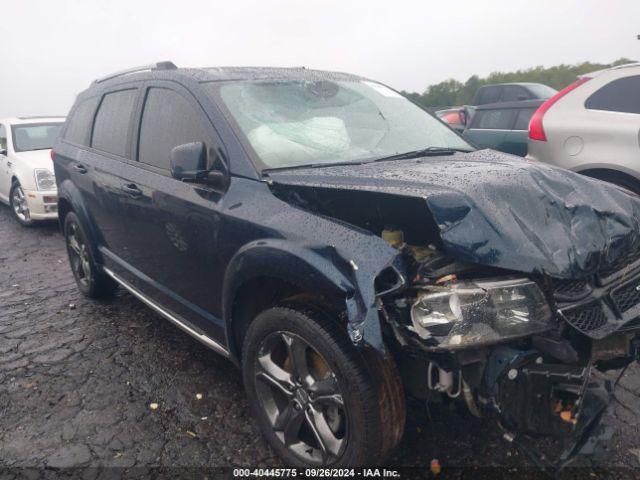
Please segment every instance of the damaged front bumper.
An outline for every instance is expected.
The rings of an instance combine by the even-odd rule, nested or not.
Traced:
[[[640,283],[640,273],[634,278],[623,277],[605,284],[597,279],[568,288],[565,281],[560,292],[545,289],[545,282],[510,278],[500,281],[459,279],[454,273],[433,281],[424,279],[399,295],[379,300],[379,308],[386,320],[389,336],[402,359],[399,363],[407,388],[412,395],[430,401],[436,396],[465,404],[471,413],[480,417],[494,417],[505,432],[505,438],[519,447],[539,466],[553,473],[558,471],[580,454],[597,454],[599,444],[611,436],[611,429],[603,427],[600,421],[612,398],[615,384],[594,373],[621,369],[640,359],[640,323],[632,314],[640,305],[630,305],[637,299],[627,294],[625,308],[607,299]],[[537,448],[537,437],[559,438],[565,447],[551,455]],[[593,304],[602,310],[605,319],[589,324]],[[564,313],[569,311],[577,321],[569,322]]]

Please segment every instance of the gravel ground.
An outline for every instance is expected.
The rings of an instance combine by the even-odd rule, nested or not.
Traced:
[[[164,467],[280,466],[278,460],[263,441],[248,409],[237,368],[168,323],[127,293],[120,292],[114,300],[98,302],[82,298],[77,290],[67,262],[63,239],[53,223],[25,229],[12,220],[6,207],[0,205],[0,478],[22,475],[25,467],[44,468],[83,467],[87,478],[98,476],[103,472],[141,472],[143,468]],[[494,423],[440,407],[431,410],[431,420],[418,409],[411,410],[405,439],[388,465],[427,468],[432,458],[439,458],[444,476],[472,471],[492,478],[541,477],[522,454],[503,440]],[[626,372],[605,421],[617,429],[606,454],[591,470],[566,470],[564,478],[640,478],[640,368],[636,364]]]

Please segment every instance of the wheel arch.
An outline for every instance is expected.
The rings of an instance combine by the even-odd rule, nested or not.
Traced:
[[[583,175],[600,180],[616,184],[616,180],[621,180],[630,185],[634,186],[636,193],[640,193],[640,179],[636,173],[623,167],[604,165],[593,165],[586,168],[583,167],[574,171]]]
[[[94,263],[103,264],[102,260],[98,247],[99,235],[92,220],[89,212],[85,206],[80,192],[76,186],[69,180],[64,180],[58,187],[58,220],[61,231],[64,235],[64,222],[66,217],[69,212],[75,213],[79,220],[88,240],[91,244],[91,249]]]
[[[354,287],[347,275],[330,262],[317,254],[279,240],[266,240],[249,244],[238,252],[230,262],[225,274],[222,311],[226,329],[227,342],[231,358],[239,363],[244,334],[251,322],[259,312],[284,301],[301,303],[332,313],[337,319],[346,308],[345,300],[353,294]]]

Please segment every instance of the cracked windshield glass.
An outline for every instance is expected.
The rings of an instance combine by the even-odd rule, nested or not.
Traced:
[[[319,81],[241,82],[206,86],[212,94],[219,89],[219,95],[265,169],[350,162],[357,163],[427,148],[446,148],[472,150],[471,146],[439,121],[394,91],[381,84],[367,81]]]

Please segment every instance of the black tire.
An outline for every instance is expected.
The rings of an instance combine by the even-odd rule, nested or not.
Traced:
[[[611,171],[601,174],[587,175],[592,177],[606,182],[611,183],[629,191],[634,194],[640,195],[640,182],[627,175]]]
[[[9,195],[10,209],[13,218],[24,227],[32,227],[36,222],[30,218],[30,214],[24,193],[20,184],[18,181],[14,181],[11,186]],[[17,197],[22,197],[22,200],[17,200]]]
[[[640,185],[636,182],[629,180],[625,178],[616,177],[616,178],[609,180],[605,180],[625,189],[632,193],[636,195],[640,195]]]
[[[267,441],[287,465],[302,467],[309,466],[353,467],[380,464],[398,444],[403,434],[406,414],[403,390],[390,353],[383,359],[377,352],[364,353],[353,345],[346,334],[344,327],[323,313],[296,305],[284,305],[268,309],[258,315],[250,325],[244,339],[242,354],[243,379],[250,406]],[[284,444],[287,435],[290,445]]]
[[[95,253],[91,244],[77,216],[74,212],[68,212],[64,219],[64,234],[70,266],[78,287],[82,294],[87,297],[95,299],[100,298],[106,298],[112,296],[117,289],[117,285],[111,278],[107,276],[96,266],[95,257]]]

